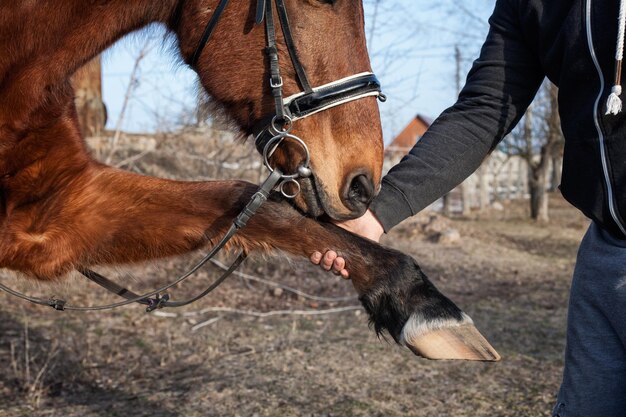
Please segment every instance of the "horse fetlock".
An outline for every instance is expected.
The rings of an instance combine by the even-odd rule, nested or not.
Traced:
[[[409,256],[401,256],[393,268],[387,266],[383,274],[379,275],[370,288],[361,295],[360,299],[370,316],[371,322],[378,334],[387,331],[397,343],[402,343],[404,327],[412,317],[419,318],[420,324],[426,328],[430,328],[431,323],[442,321],[460,321],[464,318],[462,311],[446,297],[442,295],[426,277],[414,261]]]
[[[386,330],[397,343],[406,346],[419,356],[429,359],[456,359],[490,361],[496,361],[501,358],[474,326],[472,319],[436,288],[423,273],[413,259],[407,256],[401,256],[393,274],[387,274],[361,295],[360,299],[369,315],[372,324],[379,335]]]

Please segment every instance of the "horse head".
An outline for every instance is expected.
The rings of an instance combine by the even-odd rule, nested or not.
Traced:
[[[260,0],[251,2],[249,7],[230,8],[222,1],[212,8],[207,7],[206,1],[191,1],[181,10],[174,27],[182,54],[198,73],[203,86],[217,105],[237,123],[243,134],[259,136],[271,128],[272,120],[277,113],[274,89],[269,85],[273,74],[268,55],[268,17],[275,29],[278,66],[285,100],[307,94],[320,101],[318,108],[309,109],[312,117],[301,118],[288,114],[293,121],[290,133],[302,139],[310,153],[311,177],[298,179],[302,192],[293,200],[300,210],[315,218],[324,214],[334,219],[348,219],[362,215],[377,192],[382,170],[383,146],[380,119],[376,98],[377,82],[372,74],[365,40],[363,6],[361,0]],[[271,165],[287,173],[295,173],[305,157],[301,145],[287,140],[271,155]],[[354,87],[355,74],[358,93],[345,99],[345,88]],[[212,26],[209,39],[203,39],[208,26]]]

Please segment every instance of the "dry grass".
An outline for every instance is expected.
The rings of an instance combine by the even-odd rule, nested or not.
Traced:
[[[144,314],[139,306],[106,313],[86,314],[62,313],[27,305],[0,294],[0,363],[4,371],[0,376],[0,416],[186,416],[537,416],[548,414],[560,380],[567,293],[577,245],[587,222],[561,200],[553,199],[553,223],[540,226],[524,219],[525,206],[507,205],[503,212],[485,213],[472,219],[450,221],[463,234],[459,246],[439,246],[417,231],[416,220],[402,224],[386,242],[415,256],[440,288],[473,316],[478,326],[504,357],[501,363],[430,362],[416,358],[409,351],[376,339],[361,311],[346,311],[330,315],[253,317],[225,312],[226,308],[258,311],[323,309],[354,305],[354,299],[332,302],[313,300],[257,282],[231,279],[211,297],[185,310],[189,312],[208,307],[223,307],[225,311],[174,317],[162,317]],[[304,262],[288,263],[284,259],[256,260],[247,264],[243,270],[324,298],[353,296],[350,284],[312,268]],[[152,271],[150,282],[139,282],[135,286],[151,285],[184,268],[185,259],[142,268],[134,268],[135,272]],[[101,292],[84,283],[53,289],[75,294],[71,299],[98,302]],[[188,294],[205,283],[207,273],[175,292]],[[218,319],[193,331],[194,326],[214,318]],[[46,289],[30,288],[44,294]]]
[[[28,305],[0,293],[0,417],[28,416],[109,417],[143,416],[160,417],[255,416],[516,417],[548,415],[560,380],[567,296],[577,246],[588,222],[559,198],[552,199],[552,223],[544,225],[526,221],[525,204],[507,204],[504,211],[485,212],[470,219],[451,220],[448,225],[461,230],[462,243],[452,246],[437,245],[422,232],[423,217],[407,221],[386,238],[386,243],[414,256],[439,288],[466,310],[504,358],[500,364],[433,362],[417,359],[407,350],[377,339],[369,328],[364,312],[347,308],[358,303],[351,284],[302,262],[292,262],[282,258],[248,260],[241,271],[263,279],[251,280],[241,276],[232,277],[212,295],[174,317],[145,314],[141,307],[127,307],[111,312],[85,314],[62,312]],[[255,182],[261,171],[252,147],[226,146],[228,139],[201,131],[153,138],[124,138],[112,159],[114,163],[137,172],[174,178],[225,178],[235,175]],[[117,270],[117,278],[138,290],[149,289],[183,271],[199,255]],[[72,302],[100,303],[112,299],[101,290],[75,277],[56,287],[38,287],[20,280],[2,278],[4,282],[34,294],[63,296]],[[171,293],[180,298],[202,288],[219,270],[210,268]],[[281,310],[335,311],[325,315],[277,315],[254,317],[237,311],[262,312]],[[112,156],[105,140],[95,149],[102,158]],[[240,169],[233,169],[232,161],[238,162]]]

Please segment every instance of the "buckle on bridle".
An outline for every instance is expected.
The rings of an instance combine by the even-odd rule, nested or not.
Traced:
[[[49,301],[49,306],[58,311],[63,311],[65,310],[66,300],[51,298]]]
[[[282,88],[284,84],[283,85],[283,80],[280,76],[278,82],[275,83],[273,79],[273,78],[270,77],[270,87],[274,89],[278,88]]]
[[[170,298],[170,294],[166,293],[162,296],[161,296],[157,294],[154,298],[149,298],[145,300],[148,302],[148,306],[146,308],[146,312],[150,313],[151,312],[158,309],[165,307]]]

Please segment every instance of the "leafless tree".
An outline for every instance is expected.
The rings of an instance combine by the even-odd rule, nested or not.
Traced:
[[[103,134],[102,133],[106,124],[107,114],[106,108],[102,96],[102,68],[100,55],[80,68],[72,78],[72,83],[74,87],[76,99],[75,100],[82,133],[85,137]]]
[[[500,149],[510,155],[515,155],[524,159],[528,165],[528,184],[530,196],[530,212],[531,218],[540,221],[549,221],[547,191],[550,187],[549,169],[554,159],[559,157],[563,144],[563,138],[560,126],[560,120],[558,112],[558,91],[555,86],[546,82],[541,89],[532,105],[528,109],[520,124],[503,142]]]
[[[122,129],[128,106],[135,91],[140,81],[140,74],[141,64],[148,54],[151,49],[151,39],[147,39],[144,45],[137,55],[131,72],[129,81],[124,98],[123,104],[116,125],[114,135],[112,139],[112,145],[109,154],[105,159],[106,164],[112,164],[114,155],[117,150],[120,139],[122,133]]]

